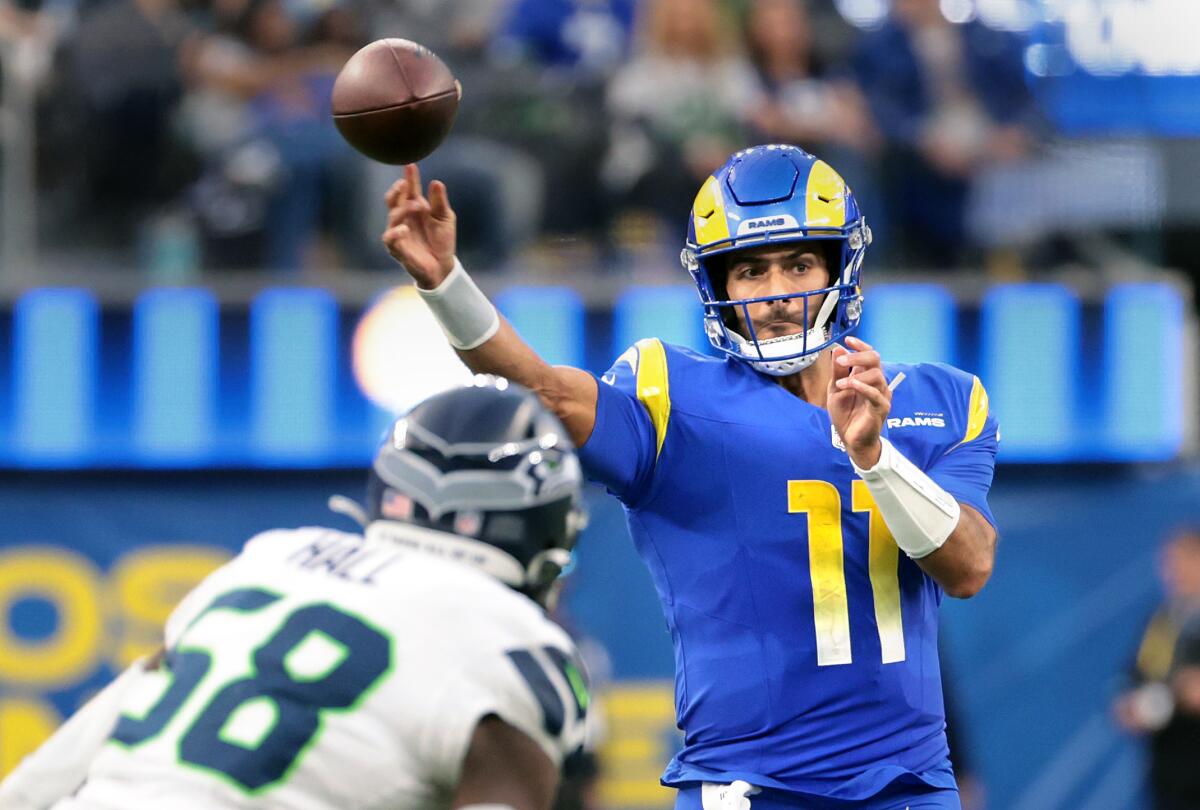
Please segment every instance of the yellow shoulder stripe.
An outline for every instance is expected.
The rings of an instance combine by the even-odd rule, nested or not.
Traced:
[[[640,359],[636,367],[636,385],[638,398],[647,411],[656,432],[656,457],[660,454],[666,435],[671,409],[667,361],[665,350],[660,340],[653,338],[639,340],[636,345]]]
[[[975,375],[969,403],[967,427],[963,438],[959,444],[965,444],[979,437],[983,430],[989,411],[989,404],[987,392],[979,378]]]

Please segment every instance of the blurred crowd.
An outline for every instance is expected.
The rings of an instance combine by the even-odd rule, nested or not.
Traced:
[[[603,265],[679,248],[692,196],[705,176],[738,147],[761,142],[793,142],[824,158],[848,179],[878,236],[873,264],[949,269],[996,262],[1013,243],[1005,234],[1010,212],[1029,208],[1004,197],[1004,171],[1017,191],[1051,135],[1027,90],[1020,37],[973,21],[948,22],[940,0],[896,0],[876,25],[861,30],[847,23],[833,0],[0,0],[0,42],[33,41],[50,57],[37,83],[37,179],[42,241],[56,248],[135,250],[138,261],[167,275],[202,268],[262,268],[283,273],[316,268],[386,266],[377,240],[382,228],[381,195],[398,170],[361,159],[342,142],[330,122],[329,93],[338,68],[354,50],[372,39],[397,35],[427,44],[447,61],[466,88],[454,133],[424,164],[426,176],[446,179],[460,220],[462,249],[480,269],[511,266],[515,257],[549,244],[585,244]],[[1025,257],[1048,241],[1026,240]]]

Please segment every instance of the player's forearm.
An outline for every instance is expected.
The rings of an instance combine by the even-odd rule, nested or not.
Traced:
[[[959,598],[970,598],[982,589],[991,575],[994,557],[995,533],[990,524],[975,510],[969,506],[960,504],[961,511],[958,524],[940,548],[928,555],[916,560],[917,564],[937,582],[949,596]]]
[[[865,482],[887,526],[900,549],[940,584],[951,597],[968,598],[978,592],[986,582],[991,573],[995,534],[991,524],[972,508],[962,504],[907,458],[887,438],[880,438],[860,449],[847,442],[849,455],[855,470]]]
[[[506,319],[500,318],[499,328],[493,336],[478,347],[468,350],[458,350],[458,354],[468,368],[477,373],[497,375],[519,383],[534,391],[548,408],[552,410],[564,424],[576,446],[582,445],[590,435],[594,426],[598,392],[595,380],[591,375],[579,369],[565,366],[552,366],[539,356],[516,332]]]

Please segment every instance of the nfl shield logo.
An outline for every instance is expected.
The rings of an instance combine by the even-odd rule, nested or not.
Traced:
[[[831,424],[831,437],[832,445],[845,453],[846,448],[837,431],[836,427]]]

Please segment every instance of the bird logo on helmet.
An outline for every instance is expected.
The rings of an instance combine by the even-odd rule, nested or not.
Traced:
[[[501,378],[479,375],[471,385],[432,396],[394,423],[376,455],[368,478],[367,533],[381,535],[407,546],[478,567],[546,606],[552,600],[557,578],[570,568],[575,539],[588,522],[582,502],[582,472],[575,450],[563,426],[530,390]]]
[[[795,146],[766,144],[739,151],[706,180],[695,199],[688,226],[687,242],[680,258],[697,287],[703,305],[705,332],[716,349],[772,376],[787,376],[807,368],[823,350],[857,328],[863,307],[860,283],[861,265],[872,235],[847,184],[829,165]],[[817,290],[756,298],[728,299],[722,270],[727,254],[747,248],[818,239],[827,243],[831,285]],[[759,340],[749,314],[749,304],[802,298],[806,332]],[[748,335],[738,331],[736,312],[740,308]]]

